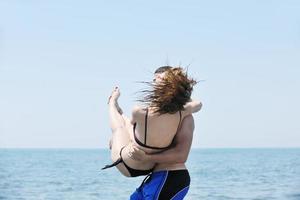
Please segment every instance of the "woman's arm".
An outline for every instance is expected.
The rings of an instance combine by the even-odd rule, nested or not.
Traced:
[[[201,107],[202,109],[202,103],[200,101],[194,100],[192,100],[188,102],[184,105],[184,109],[183,113],[185,117],[186,116],[193,113],[200,111]]]

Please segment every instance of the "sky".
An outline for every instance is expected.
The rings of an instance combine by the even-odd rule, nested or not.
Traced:
[[[190,1],[157,1],[132,1],[32,1],[12,0],[14,1],[0,1],[0,148],[107,148],[111,133],[108,120],[107,100],[114,86],[119,86],[121,91],[119,102],[125,113],[130,116],[133,105],[137,104],[137,92],[145,86],[138,82],[151,80],[155,68],[165,65],[188,67],[188,72],[191,77],[201,80],[194,88],[193,97],[203,103],[203,109],[194,115],[195,125],[193,148],[215,148],[230,147],[235,148],[268,147],[300,147],[300,125],[299,121],[300,107],[300,2],[295,0],[233,1]]]

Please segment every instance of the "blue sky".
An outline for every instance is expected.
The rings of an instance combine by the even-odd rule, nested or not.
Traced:
[[[135,92],[144,87],[136,81],[151,80],[153,70],[164,64],[189,66],[189,74],[199,80],[206,80],[195,87],[193,97],[203,102],[203,110],[194,115],[196,126],[194,136],[193,147],[300,147],[300,127],[299,122],[300,104],[300,1],[260,1],[84,1],[0,1],[0,147],[98,148],[107,146],[110,135],[106,102],[112,88],[117,84],[121,89],[120,104],[128,115],[136,100]]]

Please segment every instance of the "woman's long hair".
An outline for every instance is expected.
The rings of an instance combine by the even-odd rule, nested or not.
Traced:
[[[159,73],[165,73],[161,81],[153,82],[144,82],[150,86],[150,89],[140,91],[144,94],[142,99],[139,100],[145,103],[149,106],[154,108],[155,112],[162,114],[168,113],[172,114],[184,109],[184,105],[191,100],[191,96],[193,88],[193,86],[198,82],[193,79],[189,77],[185,71],[180,67],[174,67],[164,66],[165,71],[159,71]]]

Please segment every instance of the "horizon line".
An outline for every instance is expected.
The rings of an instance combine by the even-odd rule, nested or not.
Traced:
[[[96,149],[103,150],[109,150],[109,148],[99,147],[0,147],[1,150],[6,149],[46,149],[50,150],[61,149],[68,149],[73,150],[71,149],[84,150],[98,150]],[[291,149],[300,148],[300,146],[293,146],[279,147],[277,146],[271,147],[265,146],[267,147],[261,146],[263,147],[193,147],[190,149]]]

